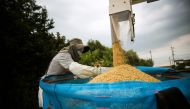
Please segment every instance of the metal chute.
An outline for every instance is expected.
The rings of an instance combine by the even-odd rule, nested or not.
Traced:
[[[114,43],[119,42],[121,47],[125,50],[126,46],[125,45],[127,41],[128,37],[129,39],[130,37],[131,41],[134,41],[135,35],[134,29],[135,19],[135,14],[132,13],[132,4],[131,0],[125,0],[123,3],[123,0],[110,0],[110,12],[109,10],[111,24],[112,38],[112,43]]]

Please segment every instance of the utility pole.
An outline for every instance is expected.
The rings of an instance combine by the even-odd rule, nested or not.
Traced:
[[[171,49],[173,61],[174,68],[175,68],[175,64],[174,53],[174,47],[171,46]]]
[[[150,49],[150,51],[151,61],[153,61],[152,58],[152,53]]]
[[[169,61],[171,67],[171,60],[169,56]]]

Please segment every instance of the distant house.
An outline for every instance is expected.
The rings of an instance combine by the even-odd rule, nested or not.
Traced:
[[[181,59],[177,60],[174,60],[174,61],[176,65],[181,64],[186,64],[190,63],[190,59],[184,60],[185,59]]]
[[[187,60],[183,59],[178,59],[180,60],[174,60],[175,64],[177,67],[177,68],[182,69],[190,69],[190,59],[185,59]]]

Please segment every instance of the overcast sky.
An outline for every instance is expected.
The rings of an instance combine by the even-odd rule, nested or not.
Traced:
[[[149,52],[151,49],[155,66],[169,65],[169,56],[171,59],[171,44],[174,48],[175,58],[178,59],[190,59],[190,0],[159,0],[159,1],[147,4],[146,2],[135,5],[133,5],[133,11],[135,15],[136,20],[135,29],[136,38],[134,44],[127,40],[127,49],[134,49],[139,55],[141,57],[146,59],[151,57]],[[68,39],[76,37],[80,38],[84,41],[85,45],[89,39],[99,40],[103,44],[111,48],[111,35],[109,15],[108,8],[109,4],[109,0],[37,0],[37,3],[43,6],[45,6],[48,11],[49,18],[53,18],[55,23],[55,28],[50,31],[53,32],[59,32],[63,35]]]

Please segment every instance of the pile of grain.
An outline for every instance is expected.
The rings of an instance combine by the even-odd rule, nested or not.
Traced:
[[[125,60],[126,58],[124,56],[123,51],[120,45],[119,41],[116,42],[112,44],[113,54],[113,65],[114,67],[107,71],[99,75],[92,79],[89,83],[106,82],[110,82],[127,81],[137,81],[154,82],[159,82],[159,80],[145,73],[144,73],[137,69],[127,64],[125,64]]]
[[[126,65],[122,65],[115,67],[114,67],[109,70],[108,71],[101,74],[92,79],[89,83],[105,82],[111,82],[126,81],[138,81],[153,82],[158,82],[160,81],[155,78],[147,74],[142,72],[135,68],[129,65],[125,64]]]

